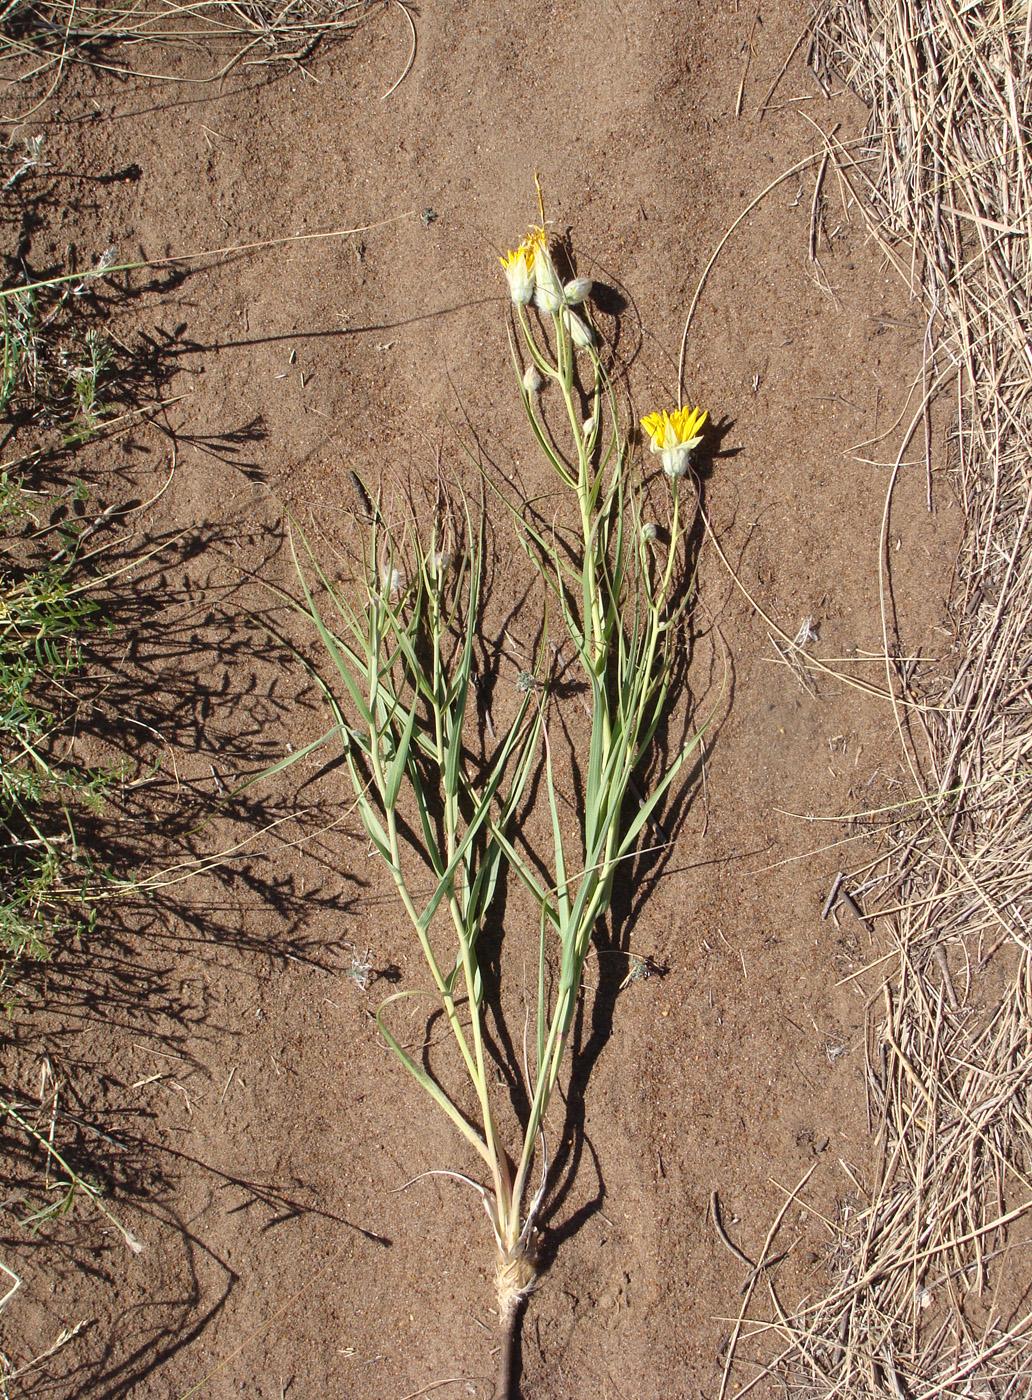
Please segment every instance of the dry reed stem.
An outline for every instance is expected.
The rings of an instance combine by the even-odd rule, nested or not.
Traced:
[[[883,938],[892,975],[869,1005],[867,1085],[874,1143],[867,1185],[854,1216],[831,1232],[836,1268],[822,1295],[786,1308],[768,1277],[772,1320],[752,1323],[741,1339],[759,1341],[770,1359],[735,1394],[741,1396],[774,1373],[792,1395],[829,1397],[1028,1397],[1032,1388],[1032,945],[1032,287],[1032,79],[1032,16],[1028,3],[955,4],[948,0],[847,0],[819,10],[813,51],[822,77],[845,79],[870,108],[868,161],[855,161],[826,139],[838,174],[858,196],[868,224],[928,310],[924,383],[956,382],[956,419],[948,443],[949,474],[967,521],[951,600],[956,632],[950,679],[917,695],[912,669],[898,654],[890,576],[886,573],[885,651],[901,739],[920,802],[879,818],[880,849],[851,876],[869,890],[865,909]]]

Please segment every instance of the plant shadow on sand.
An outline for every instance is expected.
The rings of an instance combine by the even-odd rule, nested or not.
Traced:
[[[38,817],[47,831],[74,831],[74,878],[65,882],[70,924],[41,961],[7,969],[8,1014],[0,1082],[3,1099],[44,1141],[29,1135],[8,1112],[0,1120],[3,1198],[0,1244],[37,1297],[77,1275],[93,1279],[113,1298],[126,1267],[126,1249],[46,1150],[45,1141],[121,1215],[126,1208],[150,1220],[165,1243],[154,1260],[162,1305],[140,1304],[114,1326],[98,1320],[86,1345],[64,1348],[34,1372],[37,1388],[111,1396],[128,1394],[219,1317],[239,1277],[197,1229],[180,1189],[186,1175],[234,1198],[233,1211],[254,1211],[259,1234],[314,1215],[331,1221],[376,1249],[391,1241],[332,1211],[302,1171],[273,1176],[229,1171],[183,1149],[110,1051],[128,1043],[179,1078],[207,1070],[198,1057],[208,1048],[224,1057],[234,1038],[219,978],[188,970],[241,959],[251,968],[346,970],[352,949],[333,931],[363,884],[317,834],[339,821],[338,809],[279,784],[272,798],[233,791],[242,778],[282,757],[284,737],[318,716],[315,696],[297,680],[288,648],[275,642],[280,609],[252,579],[275,571],[283,531],[250,501],[245,518],[213,519],[184,532],[147,525],[157,493],[142,501],[138,483],[157,477],[154,434],[177,456],[187,446],[260,483],[260,419],[226,430],[186,433],[169,414],[166,396],[181,364],[186,322],[173,328],[113,337],[114,358],[102,383],[103,413],[78,442],[68,432],[67,399],[53,411],[26,396],[8,415],[6,455],[43,501],[24,531],[75,560],[76,576],[98,607],[94,628],[81,639],[81,665],[61,683],[48,745],[83,771],[103,774],[97,805],[62,807],[60,791],[49,796]],[[46,368],[57,376],[63,348],[177,292],[190,274],[180,269],[85,281],[79,294],[48,293],[44,313],[57,307]],[[60,275],[63,269],[28,265],[34,214],[23,205],[19,256],[7,278],[16,285]],[[306,846],[304,876],[284,872],[283,850]],[[59,1325],[48,1323],[18,1350],[49,1346]]]
[[[53,1102],[63,1152],[74,1169],[100,1183],[106,1193],[164,1221],[181,1244],[184,1260],[173,1281],[179,1299],[151,1326],[138,1308],[131,1343],[105,1339],[75,1374],[80,1391],[125,1395],[217,1320],[239,1279],[231,1264],[216,1255],[182,1210],[176,1187],[182,1168],[200,1168],[217,1188],[243,1192],[242,1208],[262,1212],[264,1231],[314,1213],[344,1224],[378,1248],[390,1242],[322,1208],[302,1179],[260,1183],[213,1167],[157,1138],[157,1114],[141,1110],[90,1047],[114,1027],[132,1033],[157,1051],[197,1065],[198,1048],[231,1038],[216,985],[182,976],[182,967],[221,949],[279,969],[291,961],[340,972],[343,941],[319,932],[348,906],[348,850],[329,855],[317,834],[333,825],[340,809],[309,782],[286,797],[267,799],[233,791],[238,780],[283,758],[277,735],[324,728],[325,716],[316,689],[282,680],[298,673],[291,647],[275,643],[283,617],[256,612],[253,591],[232,562],[242,526],[235,520],[147,540],[148,562],[123,575],[134,546],[111,546],[102,567],[114,577],[104,604],[114,637],[130,638],[126,651],[100,637],[90,655],[85,685],[76,687],[75,745],[91,762],[126,765],[115,817],[102,812],[81,817],[82,844],[120,886],[98,905],[98,927],[58,949],[42,975],[46,1006],[14,1044],[18,1057],[54,1064],[66,1099]],[[601,1208],[606,1193],[601,1162],[585,1130],[585,1086],[612,1033],[616,1005],[629,963],[632,931],[649,889],[662,875],[697,794],[700,769],[720,730],[713,719],[696,762],[685,770],[618,888],[605,920],[593,931],[599,981],[590,1001],[580,998],[571,1031],[572,1052],[548,1202],[539,1220],[538,1259],[547,1268],[561,1244]],[[111,403],[126,412],[154,407],[184,358],[200,352],[182,323],[141,337],[113,382]],[[483,937],[487,1043],[521,1122],[528,1112],[518,1042],[499,1007],[505,891]],[[265,433],[260,419],[226,431],[184,434],[161,406],[149,419],[176,451],[188,444],[259,482],[262,470],[249,450]],[[660,771],[689,736],[696,718],[687,680],[699,637],[689,610],[670,682],[676,702],[658,730],[653,754]],[[43,1269],[71,1270],[91,1242],[91,1223],[83,1213],[36,1241]],[[571,800],[579,802],[584,784],[572,732],[580,722],[579,692],[560,675],[553,689],[555,727],[569,751]],[[131,289],[89,283],[82,305],[112,317],[124,299],[179,290],[187,276],[178,270]],[[282,537],[275,529],[250,535],[250,575],[275,574]],[[13,1143],[13,1189],[27,1199],[40,1168],[33,1148]],[[301,841],[323,874],[300,885],[277,857]],[[584,1155],[592,1158],[597,1185],[591,1198],[564,1217]],[[702,521],[697,513],[685,540],[685,599],[700,548]],[[123,1260],[108,1253],[89,1266],[106,1285],[116,1281]],[[482,711],[499,676],[483,645]],[[210,865],[220,891],[213,901],[197,876],[215,851],[224,855]],[[696,463],[700,498],[711,461]],[[20,1230],[8,1242],[25,1248]]]
[[[183,1176],[255,1215],[255,1230],[264,1234],[311,1215],[330,1220],[377,1248],[391,1241],[330,1209],[301,1168],[276,1179],[227,1170],[178,1145],[107,1056],[114,1031],[151,1058],[158,1078],[190,1079],[205,1045],[224,1059],[237,1030],[227,1022],[221,980],[188,969],[237,957],[271,974],[292,964],[338,973],[347,968],[348,945],[332,930],[362,886],[321,842],[306,839],[305,881],[283,870],[282,850],[333,824],[331,807],[282,791],[271,797],[232,793],[233,782],[282,754],[281,736],[317,703],[315,697],[278,683],[291,658],[270,640],[270,619],[257,610],[247,579],[226,582],[223,556],[240,537],[240,521],[149,541],[150,561],[109,583],[103,607],[112,631],[92,637],[76,696],[75,751],[127,775],[104,808],[77,817],[78,839],[93,856],[81,903],[94,922],[55,947],[49,962],[20,968],[5,1060],[8,1082],[44,1074],[39,1098],[6,1084],[4,1096],[53,1138],[71,1169],[96,1186],[121,1217],[128,1206],[153,1223],[173,1261],[160,1260],[162,1307],[137,1306],[125,1326],[58,1355],[62,1387],[111,1397],[128,1394],[214,1323],[240,1279],[194,1225],[180,1196]],[[118,1283],[128,1257],[122,1243],[94,1216],[88,1200],[34,1234],[21,1223],[40,1202],[45,1160],[42,1148],[7,1121],[2,1126],[5,1210],[0,1242],[26,1275],[60,1279],[83,1270],[107,1289]],[[104,552],[104,570],[112,573],[139,554],[133,542]],[[262,567],[269,566],[282,540],[273,532]]]
[[[29,169],[0,199],[8,249],[3,278],[20,321],[4,321],[5,355],[11,330],[27,329],[25,375],[16,381],[4,416],[3,463],[29,504],[5,537],[4,571],[11,580],[60,562],[96,609],[70,670],[46,679],[47,731],[40,750],[96,781],[96,801],[65,803],[59,786],[45,792],[33,814],[41,833],[70,853],[56,897],[62,910],[44,961],[20,960],[3,968],[6,1021],[0,1065],[0,1250],[25,1288],[5,1301],[5,1347],[32,1367],[31,1392],[128,1396],[219,1318],[241,1278],[228,1252],[197,1220],[197,1197],[209,1196],[226,1215],[245,1211],[257,1236],[318,1217],[375,1250],[391,1241],[336,1212],[302,1166],[269,1172],[171,1131],[161,1093],[196,1094],[190,1076],[211,1076],[206,1053],[224,1058],[239,1037],[221,974],[235,962],[258,975],[292,966],[339,971],[349,963],[346,943],[331,932],[362,886],[323,844],[307,840],[303,880],[284,870],[281,852],[332,824],[336,812],[278,784],[276,796],[232,793],[239,780],[282,755],[283,740],[316,708],[304,687],[282,685],[288,650],[269,641],[277,610],[250,580],[274,568],[283,533],[254,502],[264,425],[259,418],[205,432],[177,419],[178,377],[188,373],[187,267],[106,273],[101,250],[68,249],[64,265],[34,246],[56,212],[55,172]],[[189,530],[162,527],[156,503],[177,477],[184,448],[234,469],[250,499],[244,519],[219,506]],[[132,1255],[89,1197],[146,1242],[147,1293],[117,1313]],[[93,1284],[95,1302],[73,1345],[52,1347],[70,1320],[63,1309]],[[94,344],[105,351],[84,413],[75,374]],[[139,178],[128,169],[84,178],[107,185]],[[83,276],[62,282],[70,265]]]

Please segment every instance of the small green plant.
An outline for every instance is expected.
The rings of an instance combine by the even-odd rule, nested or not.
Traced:
[[[40,520],[56,506],[84,502],[83,486],[72,486],[60,502],[26,490],[11,469],[0,472],[0,996],[5,1017],[15,1017],[26,966],[48,960],[58,939],[91,930],[97,912],[93,897],[102,878],[94,855],[79,842],[82,812],[98,810],[120,775],[113,769],[84,768],[69,757],[66,743],[74,707],[73,677],[83,664],[83,642],[103,621],[99,598],[106,580],[84,564],[80,547],[83,531],[74,514],[70,523]],[[17,293],[0,297],[3,368],[0,411],[10,415],[15,403],[60,421],[73,411],[77,431],[99,414],[95,386],[106,366],[104,344],[88,333],[82,373],[73,378],[75,407],[69,410],[67,390],[53,396],[58,377],[42,368],[61,364],[57,352],[48,355],[33,293]],[[45,1202],[18,1221],[33,1231],[67,1213],[80,1198],[115,1225],[130,1250],[140,1248],[104,1203],[98,1186],[73,1168],[52,1139],[21,1111],[25,1106],[0,1098],[0,1124],[24,1138],[47,1165]]]
[[[22,1218],[21,1224],[32,1230],[38,1230],[43,1224],[72,1212],[79,1194],[83,1195],[114,1228],[132,1253],[141,1253],[143,1247],[131,1232],[125,1228],[105,1203],[98,1185],[88,1177],[76,1171],[53,1143],[52,1132],[45,1134],[19,1111],[19,1107],[0,1097],[0,1124],[9,1119],[16,1127],[41,1150],[48,1164],[48,1170],[53,1169],[56,1178],[50,1184],[54,1197],[41,1207]]]
[[[86,767],[73,760],[70,741],[78,716],[74,676],[83,667],[85,641],[103,622],[102,601],[111,578],[96,567],[104,548],[82,548],[99,523],[86,524],[78,510],[89,497],[83,483],[70,484],[59,496],[28,489],[18,474],[30,461],[38,470],[53,452],[77,446],[96,434],[106,418],[101,394],[114,366],[112,346],[90,325],[85,293],[112,265],[115,250],[109,250],[87,272],[0,290],[0,415],[5,421],[4,446],[28,436],[28,452],[10,454],[0,472],[0,1006],[7,1019],[15,1019],[32,964],[48,961],[60,940],[87,934],[95,927],[100,889],[113,883],[84,834],[83,813],[99,811],[123,774],[115,767]],[[27,1105],[0,1097],[0,1126],[25,1142],[45,1167],[43,1203],[17,1218],[20,1226],[38,1231],[83,1201],[115,1225],[129,1250],[141,1248],[105,1204],[100,1186],[72,1166],[55,1141],[53,1121],[41,1132],[37,1113]],[[3,188],[11,191],[39,161],[39,144],[29,143],[24,160]],[[0,1391],[11,1376],[0,1357]]]
[[[94,328],[86,332],[82,353],[77,362],[68,365],[67,374],[75,404],[75,414],[71,430],[65,434],[64,442],[65,446],[76,446],[90,440],[99,429],[104,413],[104,407],[100,399],[100,391],[114,358],[114,352],[109,342]]]
[[[0,975],[2,989],[21,958],[45,958],[58,930],[80,927],[84,914],[77,899],[88,863],[78,844],[73,810],[99,805],[115,774],[81,767],[57,754],[54,739],[65,723],[69,706],[67,680],[81,665],[83,640],[101,619],[96,595],[103,581],[79,568],[80,526],[73,515],[70,524],[49,524],[38,517],[56,502],[25,490],[13,467],[0,470]],[[0,414],[8,418],[10,440],[20,423],[28,426],[37,444],[29,459],[41,460],[37,427],[57,424],[66,446],[80,444],[95,433],[104,415],[99,393],[114,358],[108,341],[69,312],[88,287],[111,268],[115,251],[109,248],[85,274],[0,290]],[[24,160],[4,188],[11,189],[40,159],[39,143],[29,143]],[[82,505],[83,487],[71,488],[70,501]]]
[[[37,298],[33,289],[16,289],[0,300],[0,352],[3,356],[0,371],[0,414],[7,413],[18,391],[24,388],[31,393],[35,388],[39,363]]]
[[[73,579],[73,558],[19,570],[4,566],[0,555],[0,967],[0,985],[11,965],[23,957],[44,958],[56,929],[78,925],[80,916],[72,914],[72,902],[58,893],[80,862],[69,807],[97,805],[110,778],[105,772],[86,769],[55,756],[50,736],[61,720],[53,689],[81,665],[81,638],[96,626],[99,608],[84,587]],[[11,501],[10,484],[2,500]]]
[[[115,269],[117,250],[111,247],[102,252],[92,267],[83,272],[58,276],[47,280],[0,289],[0,415],[62,429],[62,447],[75,447],[95,436],[106,414],[100,391],[111,378],[115,359],[113,344],[93,326],[84,325],[81,304],[88,291]]]
[[[499,1315],[508,1340],[536,1276],[535,1228],[549,1186],[543,1132],[567,1051],[593,931],[610,914],[617,872],[637,854],[654,815],[701,739],[700,730],[661,754],[660,729],[670,716],[690,583],[686,539],[695,508],[685,480],[707,415],[677,407],[641,420],[667,481],[662,523],[643,521],[644,482],[587,307],[593,287],[586,278],[561,279],[543,225],[502,260],[514,307],[517,375],[528,425],[559,486],[554,521],[547,526],[517,502],[506,502],[523,549],[538,570],[546,600],[538,654],[514,687],[510,717],[489,753],[470,738],[475,707],[474,643],[484,599],[484,530],[465,504],[441,513],[428,532],[389,529],[381,502],[371,503],[362,592],[357,601],[328,579],[306,542],[294,555],[305,605],[330,665],[317,679],[335,722],[324,738],[340,742],[365,834],[388,871],[417,938],[469,1092],[453,1093],[403,1046],[388,1024],[390,1007],[413,992],[397,992],[380,1007],[377,1023],[394,1055],[455,1128],[482,1169],[482,1179],[449,1171],[476,1188],[491,1223],[496,1247]],[[529,898],[539,932],[536,979],[525,1057],[527,1113],[514,1142],[504,1139],[485,1035],[485,997],[482,946],[503,883]],[[558,735],[563,647],[571,647],[590,718],[586,752],[558,755]],[[532,849],[515,828],[534,789],[544,792],[547,849]],[[560,763],[575,766],[581,801],[563,807]],[[561,623],[560,645],[547,635],[549,618]]]

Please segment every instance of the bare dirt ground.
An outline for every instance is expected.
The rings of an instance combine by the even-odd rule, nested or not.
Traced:
[[[287,816],[212,874],[121,901],[31,989],[16,1023],[17,1074],[30,1093],[45,1054],[62,1086],[60,1133],[146,1248],[137,1256],[85,1208],[29,1244],[11,1225],[3,1243],[26,1283],[6,1313],[4,1351],[24,1362],[80,1320],[80,1334],[24,1380],[24,1393],[66,1397],[491,1396],[495,1371],[489,1235],[475,1199],[447,1179],[400,1186],[425,1169],[469,1164],[379,1042],[371,1017],[387,984],[361,989],[348,976],[356,950],[406,986],[421,984],[419,955],[352,821],[339,774],[296,768],[229,807],[216,801],[225,786],[320,733],[322,718],[302,674],[260,622],[276,612],[260,580],[288,585],[282,523],[289,508],[331,559],[356,538],[348,471],[384,483],[394,509],[442,476],[476,490],[463,440],[529,496],[545,487],[511,386],[504,291],[496,260],[535,214],[535,170],[557,230],[571,230],[580,270],[613,288],[619,351],[641,412],[674,401],[681,327],[701,273],[723,233],[767,183],[819,148],[809,118],[848,141],[863,119],[852,100],[820,94],[796,52],[761,121],[756,111],[808,19],[805,6],[594,5],[533,3],[519,9],[457,3],[423,7],[413,70],[385,101],[410,43],[402,14],[390,8],[300,72],[237,69],[223,84],[160,84],[75,73],[28,127],[46,136],[48,206],[27,247],[31,267],[90,262],[107,246],[148,258],[375,223],[354,237],[297,242],[154,275],[133,297],[111,297],[107,324],[169,402],[149,425],[90,449],[86,468],[102,501],[149,498],[175,465],[171,485],[146,514],[142,538],[165,546],[126,586],[117,654],[98,655],[95,706],[113,746],[161,769],[125,799],[139,814],[119,832],[125,869],[220,851]],[[791,1206],[781,1281],[787,1297],[824,1285],[832,1266],[820,1217],[838,1218],[867,1159],[863,1028],[868,929],[819,918],[847,830],[801,818],[863,810],[890,794],[899,759],[885,702],[822,676],[803,684],[709,547],[702,548],[691,703],[718,707],[705,768],[676,814],[677,845],[638,874],[591,960],[569,1104],[573,1153],[559,1163],[545,1246],[552,1264],[530,1304],[521,1352],[526,1397],[714,1397],[747,1269],[718,1238],[709,1214],[716,1189],[728,1230],[752,1258],[786,1195],[816,1163],[803,1206]],[[687,346],[686,391],[722,426],[704,497],[716,534],[747,587],[791,636],[811,617],[826,659],[881,652],[877,555],[893,431],[918,370],[922,321],[835,187],[818,204],[820,268],[809,260],[816,165],[780,184],[732,237],[706,282]],[[890,533],[906,651],[942,656],[957,518],[939,481],[929,515],[923,459],[897,491]],[[494,519],[493,617],[507,614],[518,572],[505,519]],[[630,950],[670,970],[622,989]],[[498,656],[493,681],[501,705],[516,673]],[[847,668],[878,685],[877,662]],[[720,634],[732,661],[722,694]]]

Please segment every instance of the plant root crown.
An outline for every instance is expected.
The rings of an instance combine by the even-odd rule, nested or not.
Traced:
[[[530,1249],[524,1245],[518,1245],[513,1251],[499,1257],[496,1279],[496,1287],[500,1324],[503,1328],[508,1326],[523,1300],[533,1291],[537,1280],[537,1272]]]

